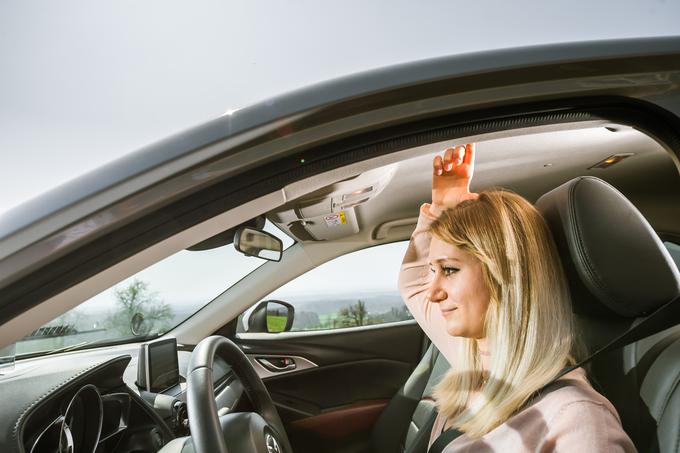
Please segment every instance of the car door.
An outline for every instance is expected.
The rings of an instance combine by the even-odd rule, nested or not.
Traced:
[[[372,426],[393,395],[399,390],[419,360],[423,349],[424,336],[403,303],[397,287],[397,273],[408,242],[400,242],[375,246],[336,258],[296,278],[266,297],[252,309],[265,302],[282,307],[278,300],[293,307],[293,323],[289,332],[273,333],[252,332],[257,328],[252,320],[257,316],[251,308],[239,317],[234,341],[246,352],[268,389],[284,422],[295,451],[363,451],[368,445]]]

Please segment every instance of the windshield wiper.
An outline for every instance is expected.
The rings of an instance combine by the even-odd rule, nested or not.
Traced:
[[[47,352],[42,354],[43,355],[49,355],[67,351],[74,350],[79,348],[90,344],[94,342],[94,340],[92,341],[85,341],[71,345],[51,350]]]

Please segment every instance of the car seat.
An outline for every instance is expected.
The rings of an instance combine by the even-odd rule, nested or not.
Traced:
[[[436,409],[432,397],[432,390],[450,367],[449,363],[434,345],[430,344],[421,360],[406,382],[388,404],[374,426],[371,440],[373,453],[426,453],[432,425],[427,425]]]
[[[553,234],[569,284],[575,317],[585,343],[591,353],[620,334],[639,323],[661,307],[672,303],[674,319],[666,320],[664,328],[647,332],[647,337],[626,346],[598,356],[591,362],[589,376],[595,387],[612,402],[618,411],[624,428],[640,452],[677,453],[680,449],[680,326],[678,306],[680,293],[680,274],[668,251],[644,217],[624,196],[608,183],[593,177],[578,177],[552,190],[538,200],[536,206],[545,218]]]

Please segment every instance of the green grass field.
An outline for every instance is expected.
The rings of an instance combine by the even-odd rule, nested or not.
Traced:
[[[280,332],[284,331],[286,325],[287,317],[283,316],[277,316],[267,315],[267,327],[268,331],[273,333]]]

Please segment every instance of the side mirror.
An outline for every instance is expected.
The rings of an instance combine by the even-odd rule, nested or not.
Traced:
[[[278,238],[267,232],[248,227],[244,227],[237,230],[234,237],[234,245],[236,249],[246,255],[260,258],[272,261],[280,261],[282,255],[283,245],[282,241]]]
[[[294,317],[294,307],[286,302],[272,300],[260,302],[251,313],[248,319],[248,332],[276,333],[288,331],[292,328]]]

